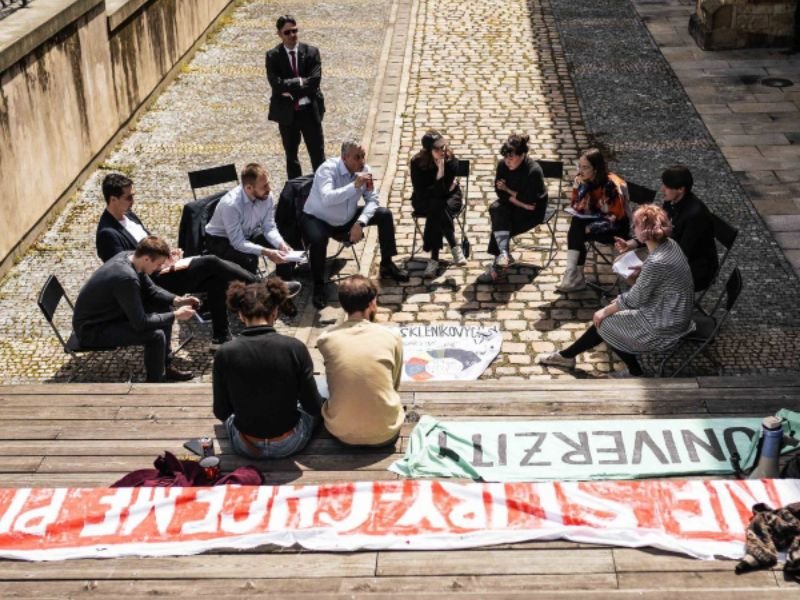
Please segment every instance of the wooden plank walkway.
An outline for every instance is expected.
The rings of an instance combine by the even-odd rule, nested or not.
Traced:
[[[266,549],[239,552],[225,551],[190,557],[63,561],[54,563],[0,561],[0,598],[96,598],[124,596],[128,598],[232,596],[290,598],[560,598],[621,599],[626,598],[681,599],[760,599],[779,595],[800,598],[800,585],[785,581],[779,568],[736,577],[732,561],[700,561],[650,550],[638,550],[556,541],[510,544],[497,547],[445,552],[363,552],[338,554]],[[70,385],[0,386],[0,444],[4,456],[0,463],[0,487],[106,486],[131,470],[150,467],[154,458],[166,449],[181,457],[185,439],[206,435],[215,437],[226,469],[253,462],[233,456],[223,429],[211,413],[211,388],[207,385],[88,384]],[[401,392],[411,418],[425,414],[452,419],[566,419],[762,416],[784,407],[800,410],[800,375],[665,380],[547,380],[406,385]],[[414,423],[407,423],[394,447],[380,452],[346,449],[322,431],[298,457],[261,463],[270,484],[396,479],[385,467],[401,456]]]

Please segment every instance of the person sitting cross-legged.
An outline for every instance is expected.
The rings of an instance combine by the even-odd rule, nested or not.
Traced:
[[[380,275],[398,281],[408,281],[408,273],[394,264],[391,258],[397,254],[394,223],[391,210],[379,206],[379,194],[374,189],[373,179],[365,160],[367,154],[359,141],[347,140],[341,144],[341,157],[328,159],[317,169],[309,196],[304,206],[301,224],[303,235],[309,246],[309,261],[313,284],[313,304],[317,309],[325,308],[327,301],[324,287],[325,264],[328,241],[333,236],[344,236],[349,243],[356,244],[364,237],[364,227],[375,225],[378,230],[378,240],[381,254]],[[362,208],[357,205],[362,197],[365,203]]]
[[[430,251],[430,258],[422,277],[434,277],[438,274],[440,253],[443,237],[451,249],[453,265],[465,265],[467,261],[455,237],[454,219],[461,212],[463,205],[463,196],[457,177],[459,162],[447,145],[447,141],[438,131],[430,130],[422,137],[422,148],[410,161],[410,172],[413,188],[411,200],[415,214],[425,217],[423,236],[423,251]]]
[[[348,316],[347,320],[323,332],[318,340],[318,347],[324,359],[329,395],[322,412],[326,427],[333,436],[346,445],[379,447],[392,444],[397,438],[404,420],[404,412],[398,391],[403,363],[403,343],[398,333],[373,322],[377,313],[378,288],[375,282],[360,275],[354,275],[340,283],[338,292],[341,305]]]
[[[577,340],[565,350],[541,355],[537,361],[543,365],[574,368],[577,355],[606,342],[626,365],[627,369],[611,376],[642,376],[643,372],[636,356],[641,353],[666,350],[695,328],[692,318],[694,299],[694,291],[690,267],[678,244],[670,238],[671,224],[665,212],[657,206],[645,205],[634,213],[633,221],[636,238],[644,242],[649,251],[636,282],[630,290],[621,294],[612,303],[594,313],[592,326]]]
[[[580,156],[578,163],[578,172],[574,180],[571,203],[571,208],[581,215],[596,217],[592,220],[578,217],[572,217],[567,237],[567,265],[561,281],[556,287],[557,291],[564,293],[585,289],[584,266],[587,254],[586,241],[591,240],[606,244],[612,244],[617,239],[627,239],[630,227],[626,201],[626,184],[621,177],[609,171],[604,157],[598,149],[589,149]]]
[[[246,326],[239,336],[222,345],[215,355],[213,367],[213,410],[216,417],[223,421],[235,453],[257,459],[287,457],[305,448],[319,420],[322,402],[313,375],[313,364],[307,347],[295,338],[277,333],[273,325],[288,295],[287,284],[275,276],[264,281],[252,284],[234,283],[229,287],[227,298],[230,310],[237,313]]]

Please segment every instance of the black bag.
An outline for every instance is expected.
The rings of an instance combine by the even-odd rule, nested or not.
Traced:
[[[471,244],[468,238],[464,236],[461,241],[461,246],[464,257],[468,259],[470,258],[471,250]]]

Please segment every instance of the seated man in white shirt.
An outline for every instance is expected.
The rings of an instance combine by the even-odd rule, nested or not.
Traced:
[[[316,308],[321,309],[328,303],[324,287],[324,267],[328,241],[332,237],[345,234],[350,243],[358,243],[363,237],[363,227],[376,225],[378,229],[378,239],[381,253],[380,276],[400,281],[408,281],[408,273],[394,264],[391,258],[397,254],[393,219],[390,209],[379,206],[379,196],[375,190],[371,174],[365,162],[365,151],[359,141],[349,140],[342,143],[341,157],[328,159],[317,169],[310,194],[304,206],[301,224],[303,235],[309,246],[309,260],[314,288],[312,302]],[[362,208],[357,205],[362,197],[365,203]]]
[[[238,264],[252,273],[257,273],[259,257],[263,255],[276,264],[283,264],[286,253],[291,252],[292,248],[284,241],[275,224],[274,215],[274,202],[266,169],[258,163],[249,163],[242,171],[240,175],[241,184],[221,198],[206,229],[205,246],[209,253]]]

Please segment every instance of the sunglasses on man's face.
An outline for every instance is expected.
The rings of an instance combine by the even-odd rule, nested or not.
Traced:
[[[297,35],[298,33],[298,28],[293,28],[285,30],[282,33],[287,36],[290,35]]]

